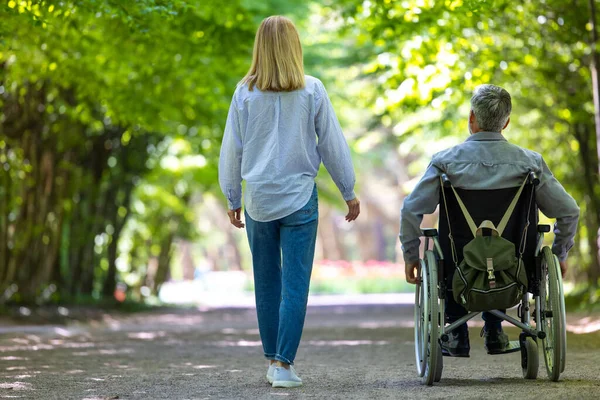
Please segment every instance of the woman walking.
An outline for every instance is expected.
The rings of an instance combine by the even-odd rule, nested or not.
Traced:
[[[258,324],[265,357],[270,361],[266,379],[275,387],[296,387],[302,384],[293,367],[304,324],[317,233],[318,211],[317,189],[314,181],[322,160],[348,205],[347,221],[354,221],[360,213],[360,206],[354,192],[355,177],[349,149],[324,86],[318,79],[304,74],[302,49],[298,33],[293,23],[285,17],[271,16],[262,22],[256,35],[251,68],[236,88],[229,112],[222,144],[219,165],[219,180],[221,188],[228,201],[230,223],[239,229],[245,226],[252,255]],[[245,225],[241,219],[242,179],[246,181],[245,202]]]

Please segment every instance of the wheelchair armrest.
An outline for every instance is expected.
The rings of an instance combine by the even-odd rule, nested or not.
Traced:
[[[544,224],[540,224],[537,229],[539,233],[547,233],[551,231],[551,226],[549,225]]]
[[[429,229],[422,229],[421,231],[423,236],[428,237],[436,237],[438,236],[438,232],[437,229],[431,228],[427,228]]]

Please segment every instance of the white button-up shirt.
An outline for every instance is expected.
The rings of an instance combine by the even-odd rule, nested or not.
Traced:
[[[289,215],[303,207],[310,199],[321,160],[329,172],[346,201],[355,198],[354,189],[355,177],[349,148],[326,91],[320,80],[307,75],[305,88],[289,92],[263,92],[256,88],[249,92],[247,85],[240,85],[234,93],[224,133],[219,162],[219,180],[221,188],[227,199],[230,210],[241,207],[242,191],[241,180],[246,180],[245,205],[246,211],[253,220],[264,222],[276,220]]]

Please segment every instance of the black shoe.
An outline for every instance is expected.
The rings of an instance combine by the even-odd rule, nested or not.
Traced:
[[[484,346],[488,353],[489,354],[501,354],[506,353],[510,344],[508,337],[503,331],[501,327],[497,327],[489,328],[484,326],[480,335],[484,337]]]
[[[458,328],[448,334],[449,339],[448,342],[441,342],[442,354],[443,356],[456,357],[470,357],[469,353],[470,351],[470,346],[468,333],[468,329],[464,328]]]

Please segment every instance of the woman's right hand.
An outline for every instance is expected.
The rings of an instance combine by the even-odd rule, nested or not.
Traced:
[[[245,224],[241,221],[241,207],[235,210],[228,210],[227,214],[228,214],[230,221],[230,223],[234,226],[238,228],[244,228]]]
[[[346,202],[348,206],[348,213],[345,218],[348,222],[354,221],[358,216],[360,213],[360,202],[357,197],[353,199]]]

